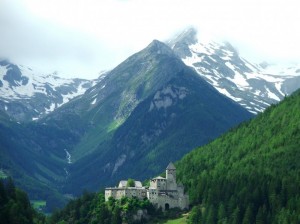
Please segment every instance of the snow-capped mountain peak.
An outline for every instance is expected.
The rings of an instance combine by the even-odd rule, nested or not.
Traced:
[[[197,39],[197,33],[195,29],[191,28],[186,30],[168,43],[176,53],[183,61],[187,65],[194,68],[201,77],[202,77],[221,93],[235,101],[250,111],[255,114],[262,111],[270,105],[278,102],[286,95],[290,94],[295,90],[300,87],[300,65],[269,65],[265,63],[264,66],[251,63],[239,55],[239,54],[229,42],[219,43],[212,41],[207,41],[203,42]]]
[[[0,109],[4,111],[18,121],[23,121],[36,120],[45,114],[49,113],[78,96],[83,94],[86,90],[96,84],[98,80],[70,79],[59,78],[56,73],[44,75],[46,74],[36,72],[29,68],[21,65],[16,65],[6,61],[0,61]]]

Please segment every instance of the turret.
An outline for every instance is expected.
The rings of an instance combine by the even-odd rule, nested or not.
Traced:
[[[173,179],[173,180],[176,184],[176,169],[173,163],[171,162],[170,162],[166,169],[166,179],[169,180]]]

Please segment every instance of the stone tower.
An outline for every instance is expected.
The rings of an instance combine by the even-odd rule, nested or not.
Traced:
[[[170,180],[173,179],[175,183],[176,181],[176,169],[173,163],[171,162],[170,162],[166,169],[166,179]]]
[[[167,189],[171,190],[175,190],[177,189],[176,176],[176,169],[173,163],[169,163],[169,164],[166,169],[166,175]]]

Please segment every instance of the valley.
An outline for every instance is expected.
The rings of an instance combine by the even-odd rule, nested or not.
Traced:
[[[49,211],[66,203],[70,197],[81,195],[85,191],[95,191],[114,184],[120,179],[134,178],[144,180],[161,172],[170,161],[177,161],[195,148],[209,143],[246,121],[251,120],[272,105],[276,104],[299,88],[298,81],[300,77],[298,65],[286,67],[266,64],[257,65],[246,60],[228,43],[203,43],[198,39],[197,30],[190,28],[165,43],[155,40],[143,49],[129,57],[113,69],[99,74],[99,78],[94,80],[74,79],[62,79],[55,74],[45,75],[7,61],[1,61],[0,78],[0,127],[0,168],[2,177],[12,176],[18,186],[28,192],[31,199],[47,201],[47,207]],[[194,199],[197,204],[200,199]]]
[[[148,200],[140,200],[135,197],[123,197],[118,200],[111,197],[106,200],[103,192],[93,193],[85,193],[80,197],[71,202],[63,209],[54,213],[47,223],[70,222],[80,220],[85,223],[102,222],[108,222],[149,223],[280,223],[296,223],[300,222],[299,211],[299,157],[300,115],[299,111],[300,101],[300,90],[286,98],[281,103],[272,106],[264,112],[251,120],[243,123],[206,145],[195,149],[188,153],[176,163],[176,179],[187,187],[191,205],[188,213],[175,209],[163,212],[152,207]],[[138,210],[147,215],[140,220],[134,218]],[[121,191],[126,188],[107,188]],[[80,209],[86,211],[77,214]]]

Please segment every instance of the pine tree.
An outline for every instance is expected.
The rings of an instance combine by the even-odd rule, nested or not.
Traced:
[[[216,218],[217,220],[216,213],[214,205],[211,205],[209,208],[207,216],[206,221],[205,223],[209,224],[213,224],[216,223]]]
[[[115,206],[112,212],[112,216],[111,223],[114,224],[122,224],[121,211],[119,207],[120,206]]]
[[[218,224],[221,224],[225,222],[227,217],[225,209],[224,204],[221,202],[218,209]]]
[[[10,176],[7,180],[6,187],[7,196],[10,198],[14,199],[16,198],[15,191],[15,186],[13,181],[11,177]]]
[[[232,224],[237,224],[241,223],[240,220],[240,211],[239,207],[235,207],[237,208],[233,211],[232,218]]]
[[[188,219],[188,223],[193,224],[197,224],[202,223],[202,214],[200,205],[196,206],[194,206],[191,211]]]
[[[249,224],[253,223],[253,215],[252,210],[250,206],[248,206],[245,212],[242,222],[242,224]]]

